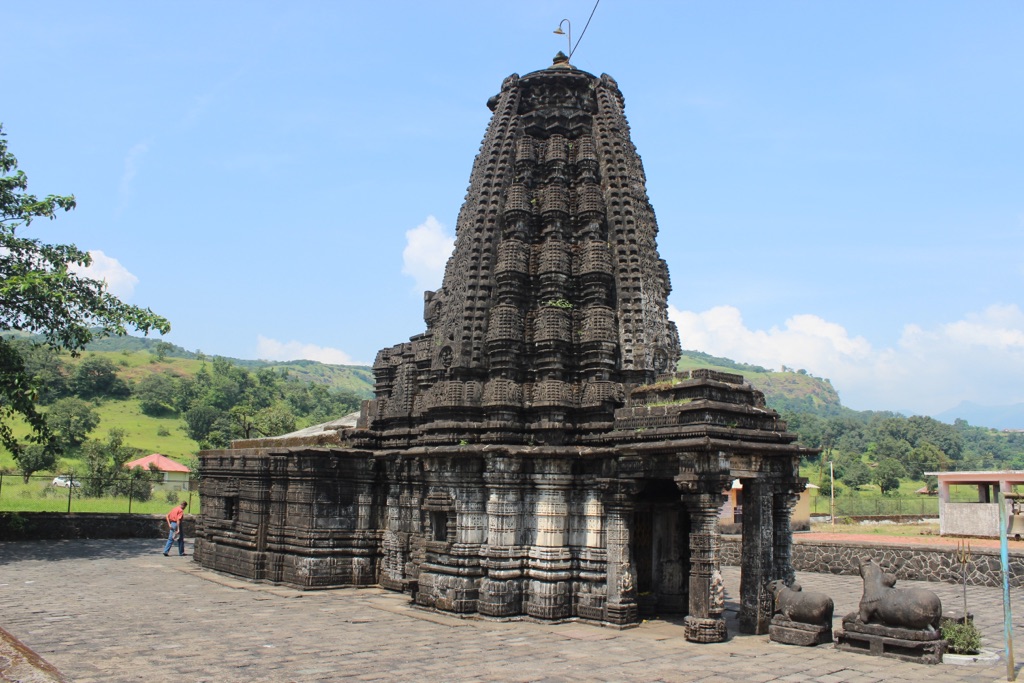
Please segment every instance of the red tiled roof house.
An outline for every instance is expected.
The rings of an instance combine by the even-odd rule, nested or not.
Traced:
[[[191,474],[190,468],[162,454],[154,453],[124,464],[124,467],[128,469],[139,467],[145,470],[150,470],[152,465],[155,469],[163,474],[162,481],[154,482],[154,489],[166,491],[187,491]]]

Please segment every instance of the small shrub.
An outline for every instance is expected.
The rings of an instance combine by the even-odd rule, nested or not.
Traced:
[[[952,654],[979,654],[981,644],[981,633],[972,621],[945,620],[941,628],[941,634],[948,644],[948,651]]]
[[[164,427],[160,427],[157,431],[156,434],[161,437],[166,437],[170,436],[170,432]]]
[[[179,501],[179,497],[178,492],[174,491],[167,491],[165,495],[166,502],[171,505],[176,505]]]

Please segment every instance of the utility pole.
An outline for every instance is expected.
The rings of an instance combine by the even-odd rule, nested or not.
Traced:
[[[834,467],[833,462],[830,458],[829,462],[830,466],[830,515],[831,523],[834,532],[835,522],[835,494],[834,487],[835,483],[834,478]]]

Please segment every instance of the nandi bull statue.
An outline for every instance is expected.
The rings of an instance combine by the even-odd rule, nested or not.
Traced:
[[[860,561],[859,571],[863,581],[863,594],[859,607],[858,620],[865,624],[879,624],[898,628],[924,630],[932,632],[939,630],[942,613],[941,601],[934,592],[923,589],[894,589],[896,579],[893,574],[886,573],[870,559]]]
[[[886,572],[869,557],[859,560],[859,573],[863,580],[863,594],[857,611],[843,618],[843,630],[837,634],[837,647],[841,649],[929,664],[941,663],[946,644],[939,630],[942,613],[942,603],[934,592],[923,589],[897,589],[895,575]]]
[[[773,641],[787,644],[809,646],[832,642],[832,624],[834,608],[833,600],[825,594],[812,592],[804,592],[799,584],[794,582],[788,587],[783,580],[776,580],[769,583],[769,589],[774,599],[774,615],[769,628],[769,638]]]

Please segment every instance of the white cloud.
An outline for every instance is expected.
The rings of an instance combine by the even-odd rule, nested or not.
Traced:
[[[851,335],[843,326],[809,314],[796,315],[767,330],[748,330],[738,309],[724,305],[699,313],[669,308],[670,316],[679,328],[683,347],[777,369],[784,365],[830,379],[846,405],[854,409],[905,410],[923,414],[935,414],[967,400],[989,405],[1013,404],[1024,401],[1024,312],[1016,305],[992,305],[981,312],[971,313],[959,320],[928,329],[907,323],[895,348],[875,348],[862,336]]]
[[[311,360],[329,364],[344,365],[362,365],[366,363],[356,363],[350,355],[339,349],[295,341],[284,342],[258,335],[257,342],[257,357],[263,360],[279,361],[302,360]]]
[[[69,270],[79,275],[95,280],[101,280],[105,282],[110,293],[122,299],[129,299],[139,281],[137,277],[125,268],[117,259],[108,256],[101,250],[91,250],[88,252],[93,261],[89,267],[71,266]]]
[[[438,289],[442,282],[445,266],[454,248],[454,236],[446,234],[444,227],[431,214],[424,223],[406,232],[407,243],[403,253],[403,263],[402,274],[412,277],[415,281],[416,288],[421,291]]]

